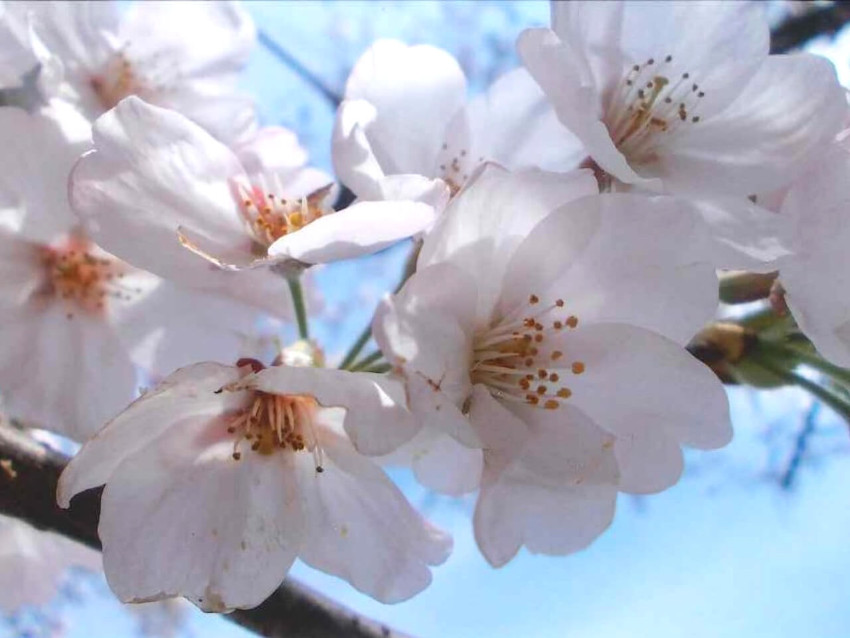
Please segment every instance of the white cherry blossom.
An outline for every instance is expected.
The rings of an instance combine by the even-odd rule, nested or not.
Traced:
[[[234,143],[254,133],[256,125],[252,100],[236,91],[237,76],[244,66],[255,42],[255,28],[247,12],[234,2],[145,1],[132,3],[121,13],[117,2],[108,0],[92,2],[38,2],[16,3],[16,15],[26,14],[34,35],[31,45],[50,81],[45,83],[49,95],[69,100],[92,121],[129,95],[136,95],[149,102],[179,111],[224,141]]]
[[[239,368],[204,362],[177,371],[119,415],[83,447],[61,475],[57,500],[65,508],[76,493],[105,483],[99,528],[108,583],[121,601],[136,602],[183,596],[209,612],[257,606],[280,584],[296,557],[313,567],[341,577],[365,593],[385,603],[402,601],[427,587],[431,579],[429,567],[445,561],[451,546],[450,539],[422,519],[379,467],[355,451],[383,454],[409,433],[407,412],[391,398],[397,392],[380,376],[334,370],[280,366],[263,369],[257,361],[242,361]]]
[[[432,487],[455,493],[471,488],[469,475],[450,467],[439,477],[433,455],[439,444],[451,460],[461,446],[484,454],[474,528],[481,551],[494,566],[508,562],[523,543],[534,552],[564,553],[584,547],[610,523],[617,490],[639,493],[656,492],[676,483],[682,470],[681,445],[710,449],[725,444],[731,436],[726,398],[719,380],[681,347],[715,314],[718,288],[713,267],[700,252],[701,219],[676,199],[629,195],[595,195],[595,179],[587,172],[562,175],[536,172],[512,174],[490,164],[450,206],[424,242],[415,273],[398,294],[381,304],[372,325],[377,342],[406,384],[408,405],[430,437],[427,464],[416,473]]]
[[[564,126],[579,138],[592,162],[620,182],[651,189],[694,195],[743,197],[787,185],[806,162],[824,150],[841,125],[847,110],[844,95],[829,61],[809,54],[768,55],[769,30],[759,2],[551,2],[551,29],[529,29],[520,35],[517,46],[525,65],[547,95]]]
[[[407,201],[363,202],[334,213],[324,203],[329,187],[302,198],[286,191],[286,184],[291,182],[291,171],[248,174],[235,153],[184,117],[130,96],[94,124],[94,151],[81,159],[72,174],[70,190],[72,205],[92,235],[105,247],[135,265],[189,285],[204,286],[210,276],[211,264],[228,271],[272,266],[285,271],[374,252],[421,231],[433,221],[434,210],[429,205]],[[260,268],[261,276],[276,277],[268,268]]]
[[[242,342],[242,335],[253,328],[257,311],[206,292],[182,288],[126,264],[100,248],[81,229],[66,200],[66,178],[80,151],[89,146],[89,124],[66,104],[56,102],[34,115],[12,107],[0,108],[0,263],[4,274],[0,286],[0,385],[11,415],[82,441],[137,395],[137,365],[155,374],[164,374],[201,356],[236,356]]]
[[[822,356],[839,366],[850,367],[850,299],[846,293],[850,288],[850,258],[847,254],[847,245],[850,237],[850,138],[845,134],[828,152],[795,182],[782,201],[778,213],[785,225],[793,253],[778,262],[779,279],[785,291],[785,299],[800,327],[812,341]]]
[[[347,82],[344,101],[338,109],[333,145],[334,169],[340,180],[362,199],[380,200],[406,193],[439,206],[447,203],[444,194],[433,192],[432,179],[441,179],[454,195],[484,160],[497,161],[511,168],[540,167],[558,170],[574,169],[583,156],[565,149],[579,150],[571,135],[560,126],[544,95],[524,69],[517,69],[499,78],[487,93],[467,101],[466,78],[458,63],[449,53],[429,45],[409,46],[396,40],[378,40],[362,55],[354,66]]]

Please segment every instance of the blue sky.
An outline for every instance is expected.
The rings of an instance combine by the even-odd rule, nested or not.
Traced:
[[[586,638],[650,637],[838,637],[850,635],[850,549],[850,450],[846,426],[825,408],[817,413],[811,446],[790,491],[778,486],[811,401],[794,390],[759,394],[733,389],[731,396],[736,433],[734,442],[721,452],[689,454],[687,474],[678,486],[654,497],[621,497],[613,527],[585,552],[561,558],[521,555],[507,567],[493,571],[479,555],[472,539],[470,517],[472,501],[434,497],[415,485],[404,471],[394,474],[414,503],[455,536],[455,551],[447,564],[436,570],[432,587],[414,600],[388,607],[361,595],[343,582],[297,564],[291,575],[341,602],[402,631],[421,636],[511,638],[519,636]],[[250,3],[250,9],[265,30],[335,89],[341,90],[347,68],[374,37],[389,36],[441,45],[456,54],[475,77],[474,88],[512,63],[512,40],[522,26],[546,23],[549,10],[545,2],[461,2],[446,4],[407,2],[346,2]],[[379,296],[393,286],[404,258],[403,247],[357,262],[337,264],[316,273],[329,318],[314,329],[331,356],[340,354],[367,321]],[[329,170],[330,104],[268,53],[258,48],[243,85],[258,97],[265,122],[283,124],[298,130],[316,165]],[[84,584],[81,605],[62,604],[62,617],[70,638],[94,638],[133,635],[134,623],[98,581]],[[186,635],[210,637],[249,635],[221,618],[204,615],[187,606]]]

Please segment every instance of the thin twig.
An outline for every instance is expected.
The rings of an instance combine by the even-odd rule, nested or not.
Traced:
[[[308,83],[336,107],[340,104],[341,100],[340,96],[326,85],[316,74],[311,71],[287,51],[270,36],[260,29],[258,32],[258,40],[268,51],[289,67],[304,80]]]
[[[780,481],[782,488],[787,490],[791,489],[796,478],[797,472],[805,454],[808,446],[808,441],[815,430],[816,419],[821,404],[818,402],[814,402],[808,411],[803,421],[803,426],[798,434],[795,444],[795,447],[786,469]]]
[[[89,490],[75,497],[69,510],[63,510],[56,505],[55,497],[58,478],[69,459],[62,454],[45,448],[22,431],[4,424],[0,426],[0,512],[23,520],[39,529],[53,531],[98,550],[101,546],[97,534],[101,489]],[[262,604],[251,610],[238,610],[224,617],[260,635],[272,638],[399,638],[403,636],[370,619],[366,619],[299,584],[286,582]]]

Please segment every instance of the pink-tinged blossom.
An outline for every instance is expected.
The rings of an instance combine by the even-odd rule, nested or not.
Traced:
[[[442,208],[447,202],[445,190],[435,186],[436,179],[448,186],[449,194],[455,195],[483,161],[497,161],[511,168],[541,167],[556,170],[575,168],[582,157],[568,149],[579,150],[571,135],[559,123],[541,91],[523,68],[510,72],[497,80],[487,93],[467,101],[466,79],[457,61],[446,51],[427,45],[409,46],[396,40],[378,40],[362,55],[354,66],[347,82],[344,100],[338,110],[333,143],[334,169],[340,180],[360,198],[366,200],[389,199],[403,193]]]
[[[778,188],[790,182],[804,164],[823,150],[838,131],[847,111],[844,93],[828,60],[808,54],[768,55],[769,33],[762,5],[748,2],[551,2],[552,29],[528,29],[520,35],[517,46],[523,62],[548,97],[561,122],[582,142],[586,156],[620,183],[687,195],[741,197]]]
[[[512,174],[489,164],[452,203],[423,244],[416,271],[399,293],[381,304],[372,323],[376,340],[406,386],[408,406],[423,428],[411,447],[417,476],[433,488],[455,493],[481,486],[475,516],[475,532],[480,549],[494,566],[508,562],[523,544],[533,552],[560,554],[583,548],[610,524],[617,492],[659,492],[677,481],[682,470],[682,445],[703,448],[722,447],[731,435],[726,397],[716,377],[681,347],[713,316],[718,300],[714,269],[703,253],[701,217],[673,198],[630,195],[596,195],[595,180],[587,171],[566,175],[532,172]],[[481,468],[479,477],[444,465],[441,473],[435,453],[452,460],[466,457],[471,467]]]
[[[235,153],[178,113],[147,104],[130,96],[94,124],[94,151],[82,158],[72,174],[70,191],[72,205],[90,232],[101,244],[131,263],[183,283],[203,287],[209,279],[211,267],[226,270],[256,269],[255,278],[279,278],[268,266],[280,271],[298,270],[314,264],[355,257],[377,251],[418,232],[433,222],[433,207],[410,201],[364,202],[334,213],[325,203],[330,185],[306,196],[292,195],[285,188],[293,180],[291,171],[269,171],[249,175]],[[246,289],[245,294],[269,297]]]
[[[234,2],[210,2],[152,1],[134,2],[122,13],[117,2],[109,0],[92,2],[15,2],[15,15],[30,25],[32,50],[42,64],[42,90],[50,97],[59,97],[72,103],[92,121],[129,95],[136,95],[151,103],[179,111],[225,142],[236,143],[253,134],[256,127],[253,101],[236,90],[237,79],[255,43],[255,28],[247,12]]]
[[[137,365],[154,374],[163,374],[202,356],[232,357],[237,354],[244,334],[254,326],[256,311],[209,293],[182,288],[133,267],[103,250],[81,229],[66,200],[66,177],[81,150],[89,146],[90,125],[67,104],[56,102],[33,116],[11,106],[0,109],[0,265],[4,274],[0,287],[0,387],[11,415],[82,441],[137,395]]]
[[[429,567],[445,561],[452,541],[421,518],[380,468],[356,451],[383,455],[410,434],[409,414],[394,401],[398,392],[387,379],[374,375],[324,369],[278,366],[266,368],[252,360],[236,367],[203,362],[177,371],[104,427],[72,460],[60,478],[58,501],[65,508],[77,493],[104,483],[99,531],[103,546],[105,571],[110,586],[121,600],[134,603],[182,595],[209,612],[257,606],[280,584],[296,557],[317,569],[342,577],[365,594],[387,603],[402,601],[426,588],[432,579]]]

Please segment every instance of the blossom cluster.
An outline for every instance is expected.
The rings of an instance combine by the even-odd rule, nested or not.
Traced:
[[[827,366],[850,366],[850,299],[843,295],[850,272],[845,215],[850,194],[847,98],[829,61],[810,54],[769,55],[769,29],[758,2],[551,2],[551,27],[525,30],[515,43],[522,64],[473,97],[458,61],[438,48],[379,39],[354,64],[336,115],[332,146],[334,177],[312,167],[294,132],[259,126],[252,102],[235,84],[257,35],[248,14],[237,3],[137,2],[122,12],[110,2],[0,4],[0,91],[25,84],[31,99],[0,105],[0,386],[11,416],[84,443],[61,477],[57,502],[67,508],[81,491],[104,485],[99,532],[107,581],[120,600],[137,603],[182,595],[209,612],[257,606],[280,585],[296,557],[383,602],[402,601],[422,591],[451,550],[451,539],[414,509],[381,466],[404,464],[429,489],[451,495],[475,493],[474,534],[482,555],[496,568],[510,562],[520,550],[560,556],[585,548],[611,524],[618,494],[654,494],[676,484],[684,468],[683,448],[719,449],[733,436],[726,395],[718,375],[685,348],[718,314],[718,272],[780,273],[771,293],[777,312],[790,312]],[[310,267],[373,253],[405,240],[412,248],[403,286],[380,301],[371,326],[337,369],[326,366],[320,344],[309,340]],[[296,323],[302,339],[265,359],[250,346],[260,318]],[[344,186],[355,198],[338,211],[334,203]],[[378,349],[358,357],[371,338]]]

